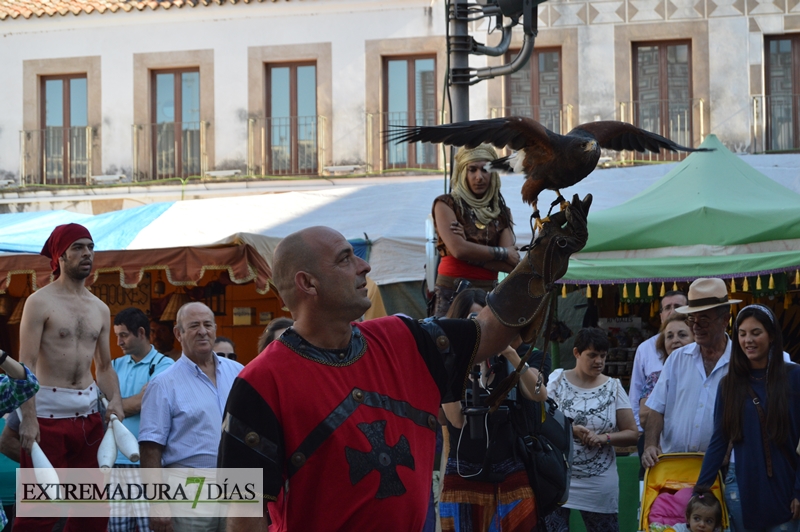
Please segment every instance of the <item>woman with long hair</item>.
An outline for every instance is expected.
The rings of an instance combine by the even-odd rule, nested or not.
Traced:
[[[800,473],[795,449],[800,435],[800,366],[784,362],[781,330],[772,311],[763,305],[750,305],[739,311],[734,326],[734,336],[728,373],[719,384],[714,413],[714,431],[696,486],[702,489],[712,485],[723,464],[730,441],[733,447],[735,476],[742,502],[742,523],[733,523],[736,531],[750,530],[791,532],[800,530]]]
[[[544,401],[548,395],[540,373],[532,366],[523,372],[518,383],[503,406],[492,414],[464,415],[461,401],[442,405],[446,417],[450,445],[440,503],[441,525],[443,532],[458,532],[466,530],[477,532],[531,532],[537,524],[537,514],[534,494],[530,485],[524,463],[520,459],[508,412],[509,405],[517,401]],[[481,363],[478,385],[487,395],[520,363],[520,355],[510,345],[501,353]],[[480,311],[486,304],[486,292],[478,289],[467,289],[456,296],[446,317],[465,318]],[[479,424],[478,431],[471,430],[470,423]]]
[[[445,315],[460,282],[465,279],[473,287],[490,291],[496,284],[498,271],[510,272],[519,261],[519,254],[515,246],[511,214],[500,192],[500,179],[497,172],[490,172],[485,169],[486,163],[497,158],[497,154],[492,146],[483,144],[473,149],[461,148],[456,155],[450,194],[439,195],[434,201],[432,210],[438,239],[437,246],[441,259],[438,267],[435,290],[435,315],[440,317]]]

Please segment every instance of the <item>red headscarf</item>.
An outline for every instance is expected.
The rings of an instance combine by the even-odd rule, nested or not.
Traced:
[[[84,226],[74,223],[60,225],[55,228],[46,242],[40,254],[51,259],[51,268],[56,279],[60,276],[60,272],[59,259],[70,246],[76,241],[83,238],[87,238],[92,240],[90,233]]]

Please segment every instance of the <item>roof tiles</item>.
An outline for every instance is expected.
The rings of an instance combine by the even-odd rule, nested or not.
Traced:
[[[227,3],[235,4],[240,1],[249,4],[251,0],[113,0],[0,0],[0,21],[22,17],[28,19],[35,17],[40,18],[45,16],[90,14],[96,11],[101,14],[108,12],[114,13],[121,10],[125,12],[162,9],[202,6],[217,4],[221,5]],[[261,3],[266,0],[256,0]],[[276,2],[281,0],[270,0]]]

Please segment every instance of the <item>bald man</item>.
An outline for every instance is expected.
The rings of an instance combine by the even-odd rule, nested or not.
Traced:
[[[494,313],[506,314],[494,301],[473,320],[416,320],[395,316],[355,323],[370,306],[365,280],[371,266],[354,254],[352,247],[340,233],[325,227],[313,227],[285,237],[274,252],[273,281],[296,323],[243,370],[231,391],[225,413],[218,467],[257,467],[264,471],[264,497],[276,530],[422,530],[426,513],[434,459],[436,416],[440,404],[461,399],[470,367],[505,348],[520,329],[503,326]],[[246,519],[229,519],[229,531],[266,529],[265,524]],[[535,309],[525,290],[517,290],[520,308],[527,304],[531,317]],[[579,227],[585,220],[580,201],[571,216]],[[511,275],[532,277],[528,260]],[[585,243],[585,238],[575,246],[565,243],[566,257]]]
[[[138,437],[140,446],[142,468],[152,469],[167,468],[213,468],[217,461],[217,447],[224,406],[233,382],[243,366],[237,362],[216,355],[213,349],[216,332],[215,316],[209,307],[200,302],[190,302],[182,305],[177,314],[174,332],[182,348],[182,354],[178,361],[150,381],[142,397],[141,418]],[[225,517],[166,517],[151,508],[150,529],[156,532],[225,532]]]

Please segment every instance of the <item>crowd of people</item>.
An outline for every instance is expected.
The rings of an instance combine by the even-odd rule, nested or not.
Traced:
[[[499,177],[484,165],[498,156],[490,145],[458,151],[451,193],[437,197],[432,206],[441,257],[429,320],[417,320],[401,315],[358,321],[370,305],[365,281],[370,268],[340,233],[324,227],[312,227],[287,236],[274,250],[272,281],[293,318],[275,318],[258,340],[259,356],[245,367],[238,362],[234,341],[218,335],[213,311],[196,301],[181,306],[174,323],[152,320],[138,308],[123,309],[111,320],[109,309],[83,285],[92,270],[94,244],[88,231],[77,223],[56,227],[41,253],[51,259],[55,280],[28,297],[21,320],[19,363],[0,351],[0,413],[11,413],[0,440],[0,451],[30,469],[32,447],[36,441],[55,467],[93,468],[108,419],[114,414],[138,439],[142,459],[136,464],[120,453],[113,468],[117,476],[139,467],[151,470],[185,468],[260,468],[263,475],[264,518],[179,517],[140,511],[134,516],[112,512],[109,518],[16,517],[13,530],[208,531],[405,530],[567,532],[572,509],[579,511],[589,532],[619,532],[619,484],[615,448],[638,445],[643,469],[656,466],[664,453],[705,452],[696,485],[681,495],[679,524],[694,532],[716,532],[727,518],[733,531],[800,532],[800,476],[795,449],[800,438],[800,370],[785,354],[780,324],[769,307],[748,304],[733,317],[727,289],[722,279],[696,279],[685,293],[673,290],[661,297],[660,332],[638,346],[628,394],[619,379],[603,374],[610,343],[606,331],[588,326],[574,335],[574,369],[551,368],[546,354],[524,343],[516,321],[529,323],[541,304],[527,291],[506,291],[502,305],[486,293],[498,286],[498,271],[531,280],[540,275],[532,260],[520,260],[510,212],[500,193]],[[567,503],[547,513],[540,509],[512,413],[551,398],[571,421],[574,443]],[[578,244],[554,247],[564,257],[584,246],[589,201],[575,197],[561,226]],[[490,411],[484,401],[512,381],[505,399]],[[112,360],[109,340],[112,330],[124,355]],[[714,485],[721,472],[725,480],[724,501]]]
[[[51,259],[55,280],[31,296],[24,307],[20,330],[20,363],[0,351],[0,365],[6,373],[0,377],[0,413],[9,413],[0,440],[0,451],[23,467],[32,467],[31,452],[35,441],[55,468],[90,468],[98,466],[97,451],[112,414],[139,440],[141,459],[135,464],[119,450],[112,473],[114,479],[131,479],[125,471],[142,467],[158,469],[179,467],[216,468],[222,417],[230,388],[243,366],[237,362],[233,341],[217,335],[213,311],[200,302],[188,303],[179,309],[175,323],[151,320],[141,309],[131,307],[120,310],[111,322],[108,307],[85,288],[84,281],[92,271],[94,244],[88,231],[77,223],[56,227],[41,253]],[[11,525],[0,510],[0,522],[18,531],[92,530],[116,532],[226,530],[224,518],[150,517],[147,505],[111,505],[109,518],[16,517]],[[272,321],[262,336],[272,340],[293,323],[285,317]],[[109,328],[112,328],[123,356],[110,360]],[[97,383],[89,370],[95,363]]]

